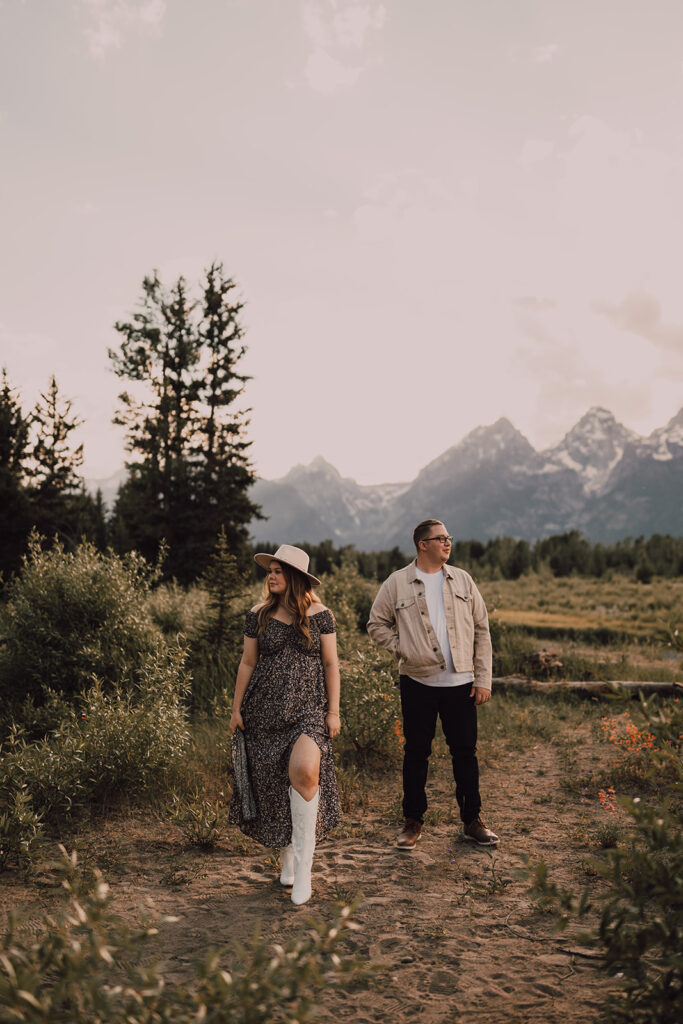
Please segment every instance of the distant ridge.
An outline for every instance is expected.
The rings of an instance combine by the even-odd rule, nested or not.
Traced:
[[[251,539],[316,543],[326,539],[368,550],[399,546],[408,551],[413,525],[426,515],[442,518],[457,537],[485,540],[503,535],[531,539],[579,528],[590,540],[610,543],[625,537],[656,533],[683,534],[683,410],[645,439],[619,423],[608,409],[591,407],[557,445],[539,452],[507,418],[478,427],[423,468],[412,482],[366,486],[343,476],[320,455],[307,466],[297,465],[279,480],[258,480],[251,489],[251,498],[261,505],[267,520],[251,522]]]

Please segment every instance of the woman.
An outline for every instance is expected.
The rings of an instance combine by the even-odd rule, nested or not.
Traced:
[[[293,885],[291,900],[299,906],[311,897],[311,869],[315,843],[340,822],[341,813],[330,740],[340,732],[339,702],[340,682],[333,614],[320,602],[311,587],[321,582],[308,572],[309,556],[300,548],[282,544],[274,555],[259,553],[254,556],[257,563],[268,571],[263,601],[246,614],[244,649],[237,676],[230,731],[243,730],[256,816],[247,821],[237,793],[231,805],[230,820],[239,824],[243,832],[267,847],[281,847],[281,885]]]

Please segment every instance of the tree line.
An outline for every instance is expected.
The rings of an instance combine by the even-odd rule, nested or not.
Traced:
[[[609,571],[632,575],[643,582],[649,582],[654,575],[671,578],[683,575],[683,538],[656,534],[647,539],[629,537],[609,545],[589,541],[577,529],[531,542],[510,537],[499,537],[483,542],[476,540],[454,540],[450,561],[479,577],[514,579],[531,572],[550,571],[556,578],[575,574],[590,577],[600,577]],[[360,551],[351,545],[336,547],[330,539],[320,543],[304,545],[311,556],[311,571],[318,576],[349,561],[355,564],[360,574],[366,578],[381,581],[396,569],[405,565],[415,556],[395,547],[389,550],[369,552]],[[277,546],[265,541],[258,550],[275,551]]]
[[[221,532],[230,550],[246,563],[249,550],[247,524],[261,513],[247,494],[255,476],[249,460],[248,411],[238,407],[248,377],[238,368],[245,351],[240,315],[244,304],[235,297],[236,285],[215,262],[206,271],[195,299],[182,276],[167,290],[156,272],[144,278],[138,307],[129,319],[114,323],[121,345],[108,351],[113,371],[125,383],[113,422],[125,426],[128,477],[119,490],[111,514],[105,512],[101,494],[93,497],[86,493],[82,476],[83,446],[75,444],[73,434],[81,423],[52,375],[48,389],[33,409],[27,412],[4,370],[0,390],[0,570],[5,576],[18,568],[33,527],[50,540],[56,537],[69,549],[85,537],[101,548],[109,546],[119,553],[137,550],[152,562],[165,550],[164,572],[184,584],[196,578],[206,567]]]

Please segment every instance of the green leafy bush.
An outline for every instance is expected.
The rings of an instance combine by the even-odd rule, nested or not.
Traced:
[[[602,848],[607,849],[615,848],[618,844],[621,829],[613,823],[608,823],[599,825],[596,830],[596,839],[598,843]]]
[[[25,790],[37,812],[50,822],[80,812],[91,805],[111,798],[134,797],[146,791],[164,789],[173,785],[183,768],[189,741],[185,696],[188,686],[183,667],[184,652],[179,648],[169,649],[158,640],[156,648],[141,661],[135,686],[126,690],[115,684],[108,692],[97,680],[64,719],[54,733],[36,742],[29,742],[17,727],[0,749],[0,811],[9,809],[16,801],[16,794]]]
[[[351,652],[356,644],[358,631],[364,632],[371,605],[378,588],[377,583],[363,578],[359,572],[355,558],[352,553],[344,555],[340,566],[334,565],[329,573],[324,574],[321,592],[321,598],[334,614],[337,626],[339,650],[344,654]]]
[[[185,589],[175,581],[160,585],[150,592],[146,602],[152,619],[165,635],[172,637],[181,634],[191,641],[198,635],[207,619],[209,606],[209,594],[203,587],[195,585]]]
[[[174,820],[181,828],[186,841],[204,851],[212,850],[227,831],[228,823],[227,807],[219,800],[205,799],[191,801],[176,798],[172,811],[172,816]]]
[[[173,925],[175,918],[144,921],[135,931],[128,928],[111,912],[109,889],[98,871],[89,880],[77,871],[77,857],[63,852],[58,868],[66,903],[56,915],[43,918],[37,939],[19,928],[15,915],[10,915],[0,960],[0,1020],[40,1024],[50,1021],[95,1021],[102,1024],[191,1024],[201,1021],[236,1024],[293,1024],[310,1020],[316,993],[364,973],[356,959],[338,956],[337,949],[348,931],[357,929],[347,906],[339,910],[331,922],[308,921],[307,929],[291,939],[286,948],[267,945],[257,934],[249,945],[235,945],[232,956],[237,966],[229,971],[226,950],[209,952],[190,983],[168,984],[158,968],[142,966],[141,959],[161,924]]]
[[[610,972],[623,979],[621,993],[606,1005],[603,1017],[612,1024],[676,1024],[683,1018],[683,834],[680,812],[680,795],[683,782],[683,764],[681,758],[681,714],[679,702],[641,702],[650,730],[649,734],[658,736],[659,746],[651,748],[652,774],[658,779],[659,803],[623,796],[616,797],[631,818],[632,828],[617,847],[608,849],[604,859],[593,860],[592,868],[605,882],[605,890],[593,901],[557,887],[549,878],[545,863],[536,864],[534,890],[544,903],[558,914],[558,927],[565,927],[573,920],[597,909],[599,916],[598,926],[582,936],[583,941],[600,949]],[[662,779],[669,781],[668,793],[661,789]]]
[[[137,555],[122,559],[111,553],[103,554],[86,542],[70,553],[57,542],[51,550],[44,550],[38,537],[33,535],[20,573],[7,587],[7,603],[3,609],[0,630],[4,645],[0,658],[0,698],[14,711],[28,696],[37,704],[43,703],[48,689],[70,700],[90,685],[94,676],[99,678],[105,689],[116,684],[128,687],[134,683],[142,661],[157,650],[159,631],[152,620],[147,604],[147,595],[154,571]]]
[[[493,676],[527,675],[529,668],[529,659],[534,650],[534,641],[521,631],[507,626],[500,622],[492,613],[489,622],[493,652]]]
[[[33,844],[40,837],[43,827],[40,814],[35,812],[26,785],[19,782],[15,785],[9,787],[5,793],[0,790],[0,852],[0,871],[15,865],[22,868],[29,868]]]
[[[396,685],[397,671],[389,655],[370,647],[367,642],[341,663],[341,733],[335,744],[335,750],[340,759],[351,764],[396,763],[402,756],[404,740],[402,730],[399,692]]]

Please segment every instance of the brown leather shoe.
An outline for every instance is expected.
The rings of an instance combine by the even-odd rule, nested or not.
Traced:
[[[499,842],[499,838],[496,834],[486,827],[479,816],[472,822],[464,826],[464,835],[465,839],[473,841],[484,846],[494,846]]]
[[[395,845],[401,849],[410,850],[414,848],[421,835],[422,825],[419,821],[409,818],[405,818],[403,829],[397,837]]]

